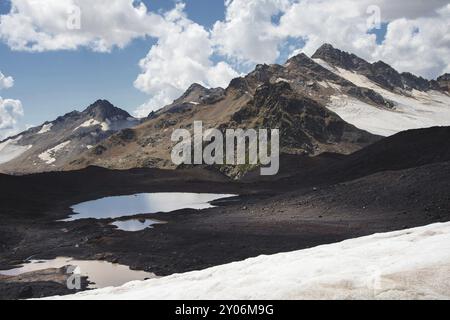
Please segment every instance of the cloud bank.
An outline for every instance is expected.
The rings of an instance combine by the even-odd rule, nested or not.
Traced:
[[[216,23],[212,31],[212,36],[220,52],[231,59],[236,59],[242,63],[277,62],[282,50],[289,50],[291,55],[301,51],[310,55],[324,43],[330,43],[337,47],[354,53],[370,61],[383,60],[401,71],[409,71],[432,79],[449,70],[450,60],[450,4],[445,0],[420,1],[402,0],[397,1],[379,0],[305,0],[299,1],[277,0],[234,0],[227,2],[226,20]],[[368,23],[376,13],[373,8],[378,10],[380,20],[379,24],[387,24],[387,33],[382,43],[377,43],[376,36]],[[288,39],[294,39],[294,48],[283,48]],[[296,39],[299,46],[295,47]]]
[[[148,115],[152,111],[170,103],[181,95],[192,83],[196,82],[208,87],[222,87],[227,85],[232,78],[239,75],[227,62],[214,63],[211,59],[214,53],[213,45],[208,31],[202,26],[188,19],[184,13],[184,4],[177,4],[175,8],[164,15],[164,20],[168,23],[168,27],[151,49],[145,58],[141,60],[139,64],[142,72],[137,78],[134,84],[136,88],[153,96],[150,100],[136,111],[136,115],[143,117]]]
[[[0,95],[0,140],[1,140],[17,131],[17,127],[18,119],[24,115],[23,109],[21,101],[12,99],[3,99]],[[9,76],[5,76],[0,70],[0,90],[5,89],[11,88],[14,84],[14,79]]]

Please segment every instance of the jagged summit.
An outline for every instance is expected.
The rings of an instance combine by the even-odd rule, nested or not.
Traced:
[[[323,44],[312,56],[313,59],[321,59],[326,62],[336,67],[340,67],[349,70],[367,71],[371,69],[371,64],[363,59],[359,57],[354,54],[343,51],[335,48],[330,44]]]
[[[86,108],[85,110],[89,112],[89,111],[97,109],[104,109],[104,110],[116,108],[107,100],[103,99],[99,99],[93,103]]]
[[[344,69],[356,72],[365,76],[372,81],[385,88],[392,91],[397,89],[404,90],[411,90],[428,91],[430,90],[449,91],[448,80],[445,82],[445,77],[434,80],[428,80],[408,72],[400,73],[384,61],[379,61],[370,63],[354,54],[343,51],[334,47],[330,44],[324,44],[316,51],[312,57],[314,59],[319,59],[335,67]]]
[[[305,74],[310,74],[310,70],[315,72],[318,73],[327,74],[327,76],[329,76],[333,77],[329,71],[325,69],[304,53],[301,53],[294,56],[287,60],[286,64],[285,62],[285,67],[289,70],[293,71],[294,70],[295,70],[307,73]]]
[[[197,91],[204,91],[208,90],[207,88],[202,85],[198,83],[193,83],[186,91],[186,93],[189,93]]]
[[[303,53],[293,56],[284,64],[258,64],[250,74],[233,79],[227,88],[207,88],[199,83],[194,83],[173,103],[153,113],[147,119],[135,120],[125,111],[115,107],[108,100],[98,100],[81,112],[76,111],[22,133],[0,144],[0,171],[11,173],[83,168],[90,165],[119,169],[142,167],[158,167],[171,168],[170,154],[171,134],[175,128],[192,128],[193,121],[202,120],[205,125],[221,129],[241,127],[251,128],[258,127],[280,128],[282,133],[281,150],[287,153],[316,155],[322,152],[335,152],[346,153],[356,150],[378,139],[380,135],[387,136],[409,129],[443,125],[450,125],[450,113],[444,107],[450,105],[450,97],[447,93],[450,86],[450,74],[444,74],[437,79],[430,81],[407,72],[400,73],[383,61],[370,63],[355,55],[335,48],[330,44],[323,44],[311,58]]]
[[[126,111],[116,107],[107,100],[98,100],[92,104],[87,108],[83,112],[83,113],[96,119],[103,120],[112,118],[117,119],[126,119],[132,116]]]

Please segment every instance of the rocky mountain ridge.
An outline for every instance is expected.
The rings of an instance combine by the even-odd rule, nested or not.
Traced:
[[[83,112],[73,112],[0,144],[0,171],[8,173],[24,173],[54,170],[71,170],[93,165],[116,169],[126,169],[139,167],[175,168],[170,159],[172,144],[170,137],[174,129],[182,128],[192,130],[193,121],[201,120],[206,128],[279,128],[281,132],[281,152],[289,154],[302,154],[313,156],[326,152],[348,154],[356,151],[381,139],[380,135],[391,135],[404,130],[444,125],[450,125],[450,114],[449,75],[444,75],[435,80],[429,81],[409,73],[400,73],[382,61],[370,63],[354,55],[324,44],[311,58],[302,53],[291,58],[284,64],[259,64],[249,74],[232,80],[227,88],[207,88],[195,83],[189,87],[183,95],[170,104],[139,121],[130,117],[128,113],[112,106],[108,101],[99,100]],[[37,147],[42,132],[50,137],[48,145]],[[71,143],[63,144],[76,139],[81,147],[71,149]],[[86,138],[74,138],[69,132],[76,131]],[[9,158],[2,155],[2,149],[10,149]],[[65,134],[55,136],[57,125]],[[60,153],[68,154],[55,158],[50,155]]]
[[[18,174],[57,170],[71,159],[76,158],[86,150],[90,149],[116,132],[136,125],[141,121],[134,118],[127,112],[114,106],[106,100],[98,100],[83,111],[74,111],[59,117],[53,121],[47,122],[40,126],[31,128],[24,132],[0,142],[0,171]]]

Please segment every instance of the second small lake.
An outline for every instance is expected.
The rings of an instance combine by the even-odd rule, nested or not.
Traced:
[[[157,220],[147,219],[142,220],[138,219],[134,219],[130,220],[122,221],[117,221],[110,224],[114,225],[118,230],[133,232],[140,231],[149,228],[153,228],[154,225],[161,224],[165,224],[166,222],[161,221]]]

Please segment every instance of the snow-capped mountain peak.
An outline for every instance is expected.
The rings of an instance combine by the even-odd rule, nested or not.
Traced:
[[[135,119],[127,112],[114,106],[106,100],[98,100],[81,112],[73,111],[50,122],[47,122],[40,126],[32,128],[14,137],[8,138],[0,144],[0,171],[8,173],[15,173],[19,174],[53,170],[61,170],[66,164],[75,159],[82,153],[120,130],[135,126],[140,123],[140,119]]]

